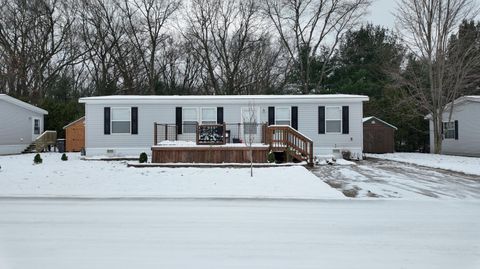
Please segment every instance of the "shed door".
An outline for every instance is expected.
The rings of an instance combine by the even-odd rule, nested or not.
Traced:
[[[83,148],[85,147],[85,130],[84,123],[82,122],[69,127],[66,131],[67,133],[66,135],[67,139],[66,143],[67,143],[66,147],[67,151],[79,151]]]

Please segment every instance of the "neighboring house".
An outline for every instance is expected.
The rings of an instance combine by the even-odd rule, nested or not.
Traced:
[[[44,129],[44,116],[48,114],[47,111],[34,106],[4,94],[0,94],[0,154],[11,154],[20,153],[26,149],[37,137],[43,133]]]
[[[65,143],[66,141],[65,150],[68,152],[78,152],[85,148],[85,117],[81,117],[65,126],[63,128],[65,131]]]
[[[388,123],[374,116],[363,118],[363,133],[364,145],[363,143],[365,153],[392,153],[395,151],[394,134],[397,129],[394,125]]]
[[[339,154],[341,150],[349,150],[357,156],[361,156],[363,144],[363,102],[368,100],[368,96],[336,94],[332,95],[261,95],[219,96],[105,96],[80,98],[79,102],[85,104],[85,145],[87,155],[137,155],[142,152],[149,152],[154,142],[154,123],[173,125],[174,137],[171,130],[167,136],[167,127],[162,140],[196,141],[196,131],[195,124],[225,124],[226,132],[234,138],[229,142],[243,141],[242,135],[246,130],[242,128],[237,130],[235,126],[247,126],[243,115],[252,107],[255,112],[255,122],[267,125],[288,125],[313,141],[313,151],[315,155],[332,154]],[[251,133],[261,133],[260,129],[256,130],[252,129]],[[267,140],[258,138],[256,142],[261,143]],[[234,137],[238,133],[240,137]]]
[[[441,153],[451,155],[476,156],[480,156],[480,96],[464,96],[457,99],[453,102],[453,111],[451,110],[452,104],[448,104],[443,115],[443,136],[442,149]],[[430,137],[430,146],[431,152],[434,152],[434,141],[433,122],[431,119],[431,115],[427,115],[425,119],[429,119]]]

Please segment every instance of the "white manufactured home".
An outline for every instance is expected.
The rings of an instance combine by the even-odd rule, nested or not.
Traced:
[[[0,125],[2,126],[0,129],[0,154],[11,154],[20,153],[24,150],[43,133],[44,120],[44,116],[48,114],[47,111],[12,97],[5,94],[0,94]]]
[[[470,156],[480,156],[480,96],[464,96],[457,99],[453,102],[453,111],[452,108],[452,104],[448,104],[444,113],[442,116],[443,126],[442,154]],[[430,146],[431,152],[434,152],[435,145],[434,140],[433,122],[428,114],[426,119],[429,119],[430,137]]]
[[[105,96],[80,98],[79,102],[85,104],[85,148],[88,156],[99,155],[137,155],[141,152],[149,152],[154,144],[162,144],[162,140],[193,141],[199,142],[198,128],[203,125],[223,124],[223,133],[228,139],[226,143],[241,143],[254,134],[258,134],[254,143],[266,143],[263,126],[286,126],[298,135],[309,138],[313,143],[313,155],[336,154],[343,150],[348,150],[361,157],[363,142],[363,102],[368,101],[368,96],[332,94],[334,95],[253,95],[231,96]]]

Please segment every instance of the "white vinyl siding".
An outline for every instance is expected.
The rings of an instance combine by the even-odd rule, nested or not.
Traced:
[[[278,125],[291,125],[291,114],[290,107],[275,107],[275,124]]]
[[[186,133],[196,133],[196,124],[198,124],[198,108],[187,107],[183,108],[182,115],[183,132]]]
[[[111,110],[111,130],[112,134],[123,134],[127,133],[128,134],[132,131],[130,130],[131,126],[131,112],[129,107],[112,107]]]
[[[153,123],[175,123],[175,107],[182,107],[182,120],[186,120],[185,108],[193,108],[195,114],[191,118],[195,124],[201,117],[200,107],[224,107],[224,121],[227,125],[227,130],[231,131],[232,136],[242,135],[244,130],[235,128],[235,124],[244,122],[241,117],[242,109],[248,106],[249,100],[242,103],[214,102],[210,100],[197,100],[183,103],[179,102],[169,104],[161,103],[142,104],[132,100],[127,105],[139,107],[139,136],[103,136],[103,107],[119,105],[110,103],[92,104],[86,104],[86,147],[88,156],[106,154],[106,149],[116,149],[115,154],[137,155],[143,151],[149,153],[153,142]],[[255,101],[258,115],[257,123],[268,123],[268,107],[285,107],[298,106],[298,130],[305,135],[313,140],[315,154],[331,154],[333,149],[348,149],[354,152],[361,153],[363,143],[362,102],[353,100],[324,101],[320,98],[307,103],[302,103],[289,100],[283,102],[274,100],[267,102]],[[340,107],[348,104],[350,108],[350,133],[346,135],[318,135],[318,106],[335,106]],[[195,141],[195,130],[191,133],[186,133],[184,129],[182,134],[178,134],[178,140],[187,141]],[[256,130],[255,143],[260,143],[262,130],[259,125]]]
[[[215,107],[202,107],[201,110],[201,124],[216,124],[217,122],[217,108]]]
[[[326,107],[325,120],[326,133],[332,133],[336,134],[341,133],[342,121],[342,108],[340,107]]]

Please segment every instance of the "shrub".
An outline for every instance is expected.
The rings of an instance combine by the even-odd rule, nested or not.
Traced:
[[[271,150],[267,155],[267,161],[270,163],[275,163],[276,159],[275,160],[275,155]]]
[[[34,164],[41,164],[43,161],[40,155],[40,154],[37,153],[35,156],[33,162],[34,160]]]
[[[61,157],[62,162],[63,161],[67,161],[68,159],[68,157],[64,152]]]
[[[146,163],[148,161],[148,157],[146,153],[144,152],[142,152],[139,157],[139,162],[142,163]]]
[[[341,151],[342,157],[345,160],[351,160],[352,156],[352,155],[351,151],[347,150],[343,150]]]

